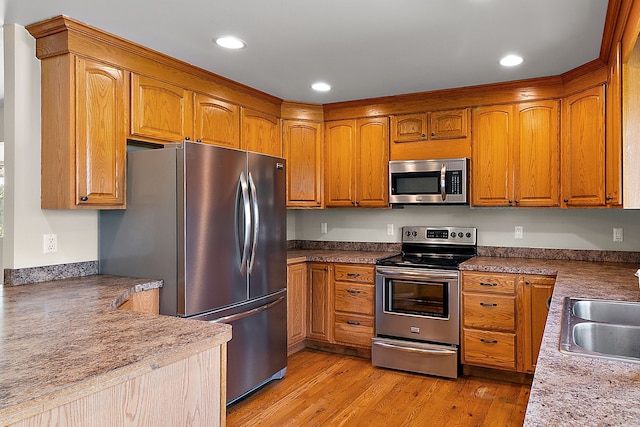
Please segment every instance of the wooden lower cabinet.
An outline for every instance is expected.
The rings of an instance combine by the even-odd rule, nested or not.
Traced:
[[[528,373],[533,373],[546,321],[549,300],[552,293],[555,280],[554,276],[506,274],[478,272],[462,272],[462,320],[461,335],[463,364]]]
[[[118,309],[127,310],[151,314],[159,314],[159,288],[154,288],[146,291],[134,293],[126,300],[118,306]]]
[[[334,337],[336,343],[351,346],[371,348],[371,339],[374,335],[374,319],[375,275],[374,266],[364,265],[334,264]]]
[[[292,354],[304,347],[304,340],[306,336],[307,319],[307,291],[306,286],[307,282],[306,278],[307,272],[307,268],[305,263],[287,265],[287,342],[288,354]]]
[[[333,296],[331,279],[332,265],[325,263],[311,263],[307,265],[307,277],[308,281],[307,286],[307,338],[325,342],[333,342]]]

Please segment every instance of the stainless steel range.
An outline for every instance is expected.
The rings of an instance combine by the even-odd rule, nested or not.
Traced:
[[[431,227],[413,226],[402,228],[402,253],[379,260],[376,269],[376,337],[372,339],[372,364],[377,366],[452,378],[459,376],[460,306],[459,264],[477,254],[476,228],[464,227]]]

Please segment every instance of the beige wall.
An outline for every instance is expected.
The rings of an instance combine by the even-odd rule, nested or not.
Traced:
[[[35,41],[21,25],[9,24],[4,26],[5,90],[5,104],[4,125],[6,186],[5,205],[4,268],[22,268],[94,260],[98,260],[98,216],[96,211],[57,211],[40,209],[40,62],[35,56]],[[53,254],[43,254],[43,234],[58,234],[58,252]]]

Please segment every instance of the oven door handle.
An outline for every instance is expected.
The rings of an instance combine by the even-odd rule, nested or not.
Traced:
[[[456,350],[440,349],[421,349],[417,348],[400,346],[392,344],[380,342],[373,342],[374,345],[386,348],[389,348],[409,353],[423,354],[442,355],[456,355]]]
[[[421,278],[445,278],[447,277],[454,278],[457,277],[448,272],[443,275],[439,275],[438,273],[434,273],[433,270],[423,269],[418,269],[421,271],[413,271],[409,270],[397,271],[378,268],[377,273],[384,275],[385,277],[389,277],[404,278],[408,277]]]

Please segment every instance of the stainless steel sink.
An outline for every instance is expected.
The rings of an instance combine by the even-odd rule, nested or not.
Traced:
[[[578,299],[566,297],[564,303],[563,316],[561,326],[560,351],[567,353],[595,357],[640,363],[640,303],[600,300]]]
[[[573,315],[586,320],[627,325],[640,326],[640,303],[627,302],[603,300],[574,300],[573,307]]]

